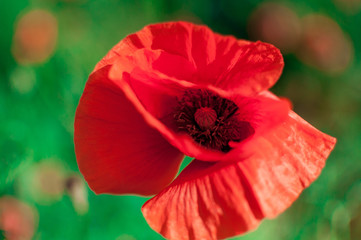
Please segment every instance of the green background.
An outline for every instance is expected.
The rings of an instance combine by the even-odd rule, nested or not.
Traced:
[[[75,111],[89,73],[110,48],[127,35],[150,23],[181,19],[206,24],[216,32],[234,35],[238,38],[249,39],[247,27],[250,15],[263,1],[215,1],[195,0],[191,1],[97,0],[62,1],[58,0],[20,0],[10,1],[0,0],[0,196],[11,195],[34,207],[40,216],[34,239],[130,239],[163,239],[158,234],[151,230],[143,218],[140,209],[146,198],[133,196],[96,195],[86,186],[89,208],[85,213],[77,211],[72,202],[72,196],[66,191],[55,197],[50,197],[38,192],[32,182],[35,170],[40,163],[47,162],[58,169],[66,176],[78,173],[73,144],[73,123]],[[282,77],[272,90],[278,95],[288,97],[293,103],[294,111],[318,128],[337,138],[338,142],[321,175],[300,197],[289,209],[274,220],[265,220],[256,231],[234,239],[297,239],[301,240],[316,239],[358,239],[354,233],[361,225],[361,54],[361,11],[350,13],[338,7],[334,2],[328,0],[282,1],[292,7],[299,17],[314,13],[324,14],[335,20],[350,38],[353,46],[353,60],[344,72],[332,74],[304,64],[292,53],[285,55],[285,68]],[[14,58],[11,51],[17,21],[25,12],[38,8],[50,11],[58,20],[58,34],[56,50],[44,63],[21,65]],[[24,93],[14,86],[14,78],[31,79],[32,87]]]

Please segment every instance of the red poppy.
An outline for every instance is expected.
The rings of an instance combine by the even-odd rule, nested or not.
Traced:
[[[317,178],[336,140],[314,128],[289,109],[288,101],[280,99],[267,90],[278,80],[284,65],[282,55],[274,46],[260,42],[251,42],[213,33],[209,28],[184,22],[171,22],[147,26],[139,32],[128,36],[115,46],[96,66],[87,83],[76,113],[75,124],[75,147],[79,168],[91,188],[97,193],[157,195],[145,203],[142,209],[144,216],[151,227],[168,239],[216,239],[229,237],[254,229],[262,219],[274,217],[291,205],[305,187]],[[172,183],[185,154],[195,158]]]

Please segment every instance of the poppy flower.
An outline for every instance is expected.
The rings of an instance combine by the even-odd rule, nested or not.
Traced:
[[[223,36],[213,32],[207,27],[184,22],[170,22],[150,25],[120,41],[96,66],[88,80],[78,106],[75,119],[75,150],[79,168],[90,187],[96,193],[156,195],[145,203],[141,210],[150,227],[168,239],[220,239],[244,233],[257,227],[262,219],[275,217],[292,204],[306,186],[318,177],[335,143],[335,139],[317,130],[292,111],[287,100],[278,98],[268,90],[279,78],[284,65],[283,58],[278,49],[267,43],[238,40],[231,36]],[[185,154],[195,159],[174,180]]]

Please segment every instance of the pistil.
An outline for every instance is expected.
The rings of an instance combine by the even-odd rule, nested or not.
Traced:
[[[254,133],[254,130],[249,122],[239,120],[241,119],[238,112],[238,106],[231,100],[223,98],[216,94],[208,90],[199,90],[187,90],[184,94],[178,101],[178,105],[174,113],[174,118],[179,131],[184,132],[191,136],[197,143],[207,148],[227,152],[231,150],[231,148],[228,143],[231,141],[239,142],[245,139]]]

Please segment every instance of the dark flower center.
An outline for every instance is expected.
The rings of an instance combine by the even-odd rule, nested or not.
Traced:
[[[232,150],[228,143],[231,141],[239,142],[245,139],[254,133],[254,130],[249,122],[240,120],[240,117],[238,111],[238,106],[230,100],[223,98],[208,90],[187,90],[178,101],[178,105],[174,113],[174,118],[179,131],[188,133],[197,143],[205,147],[225,152]]]

